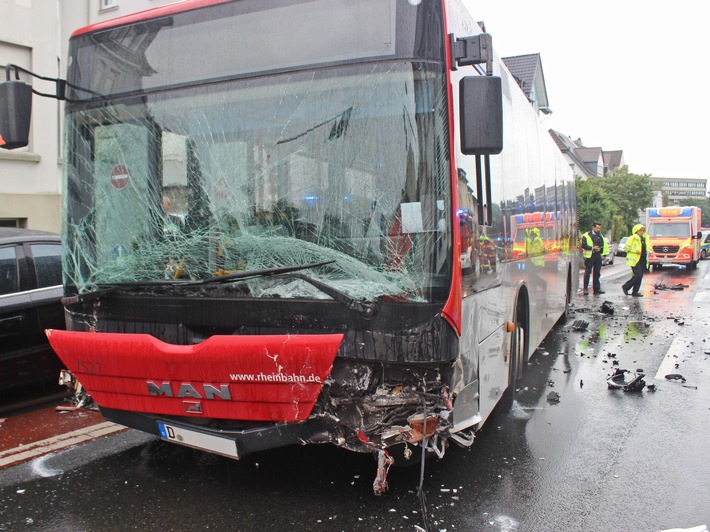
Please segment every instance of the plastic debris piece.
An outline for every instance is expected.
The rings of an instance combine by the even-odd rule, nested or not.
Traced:
[[[612,374],[607,379],[607,384],[609,389],[622,389],[626,392],[637,392],[642,390],[647,385],[643,379],[644,375],[643,369],[639,368],[634,372],[624,369],[616,368]]]
[[[572,329],[576,331],[582,331],[587,329],[589,325],[589,322],[582,320],[576,320],[572,325]]]
[[[662,283],[654,284],[654,288],[657,290],[684,290],[684,289],[689,287],[689,285],[684,285],[686,284],[679,283],[675,285],[669,286]]]
[[[54,411],[63,412],[69,412],[79,410],[80,408],[76,406],[56,406]]]
[[[547,401],[550,403],[559,403],[561,398],[559,394],[560,393],[554,392],[556,391],[551,391],[547,396]]]
[[[609,301],[604,301],[601,306],[601,312],[609,315],[613,315],[614,313],[614,309],[613,304]]]
[[[666,376],[665,374],[665,379],[670,380],[680,380],[684,383],[686,379],[680,374],[667,374]]]

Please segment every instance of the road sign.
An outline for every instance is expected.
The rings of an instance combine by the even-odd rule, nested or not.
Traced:
[[[129,173],[127,167],[123,164],[118,164],[113,167],[111,174],[111,183],[115,189],[120,190],[126,187],[128,183],[129,179]]]

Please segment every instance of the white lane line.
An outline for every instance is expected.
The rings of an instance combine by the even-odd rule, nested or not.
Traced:
[[[696,293],[696,294],[693,299],[693,302],[700,302],[704,301],[708,299],[710,295],[710,291],[705,290],[704,291]]]
[[[659,367],[655,377],[656,380],[665,380],[665,375],[677,373],[675,366],[680,356],[687,346],[687,339],[683,337],[677,337],[672,342],[664,358]]]

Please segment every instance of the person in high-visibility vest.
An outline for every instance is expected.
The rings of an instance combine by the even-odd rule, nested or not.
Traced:
[[[601,289],[600,278],[602,262],[602,255],[608,255],[609,251],[609,245],[607,241],[601,234],[601,222],[593,222],[592,230],[582,234],[582,249],[585,266],[585,270],[583,284],[583,291],[584,295],[588,295],[588,287],[591,275],[594,294],[601,294],[606,293]]]
[[[622,291],[626,296],[631,289],[631,295],[635,297],[643,297],[640,291],[641,282],[645,271],[649,266],[648,259],[648,254],[651,247],[649,238],[646,232],[645,226],[641,224],[636,224],[632,230],[632,234],[627,241],[625,246],[626,254],[626,264],[632,268],[632,277],[622,285]]]
[[[544,266],[544,256],[545,250],[544,243],[541,237],[539,228],[535,227],[530,229],[525,240],[527,256],[532,259],[532,263],[536,266]]]

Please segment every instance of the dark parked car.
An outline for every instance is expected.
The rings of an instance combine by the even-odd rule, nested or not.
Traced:
[[[628,237],[623,237],[619,242],[617,246],[616,253],[617,256],[625,257],[626,255],[625,245],[628,240]]]
[[[0,227],[0,399],[9,391],[33,385],[42,385],[47,389],[56,387],[60,369],[63,365],[50,347],[44,332],[48,328],[65,329],[64,311],[61,303],[62,293],[61,236],[51,233],[21,229]]]
[[[602,255],[602,266],[609,265],[613,265],[614,261],[615,253],[615,251],[612,244],[610,244],[609,247],[609,253],[606,255]]]

